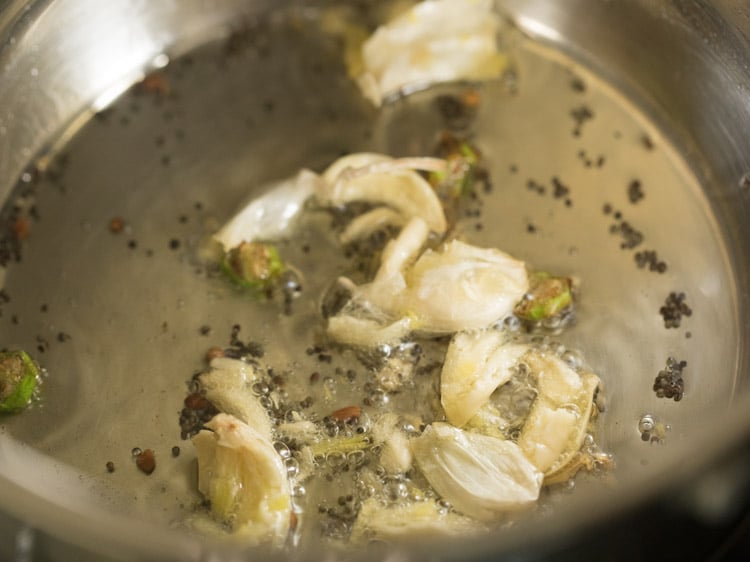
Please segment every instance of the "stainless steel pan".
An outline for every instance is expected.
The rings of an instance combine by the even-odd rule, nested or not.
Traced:
[[[20,264],[11,263],[3,275],[11,299],[0,318],[2,346],[44,347],[36,356],[49,370],[39,407],[0,422],[0,554],[6,558],[28,551],[43,560],[91,559],[241,559],[241,551],[170,528],[196,497],[190,445],[180,442],[177,416],[185,385],[210,341],[198,332],[206,324],[222,344],[233,321],[251,326],[221,289],[210,288],[195,256],[201,234],[226,219],[255,187],[305,166],[322,167],[342,151],[375,147],[392,152],[420,151],[432,121],[406,102],[377,113],[358,96],[316,23],[316,3],[245,1],[10,1],[0,2],[0,191],[7,203],[31,189],[40,208]],[[747,444],[750,427],[746,325],[750,188],[750,10],[741,2],[721,1],[505,0],[498,6],[531,41],[519,50],[518,98],[502,84],[494,112],[481,121],[478,134],[497,156],[496,184],[519,187],[529,178],[574,177],[575,214],[569,215],[510,188],[483,213],[517,222],[504,230],[501,246],[534,262],[576,273],[584,280],[580,321],[565,343],[583,350],[605,380],[608,409],[601,421],[600,443],[617,458],[616,485],[584,482],[545,518],[479,541],[412,545],[375,554],[384,557],[478,558],[512,552],[531,559],[570,548],[608,548],[597,533],[627,542],[617,530],[667,509],[706,525],[733,521],[747,505]],[[601,203],[611,201],[637,223],[671,268],[662,276],[637,268],[631,252],[622,253]],[[650,385],[669,354],[687,358],[686,399],[678,404],[656,399]],[[179,459],[160,458],[159,471],[148,480],[128,463],[132,446],[183,447]],[[695,314],[678,330],[665,330],[657,310],[672,290],[686,290]],[[106,111],[131,85],[165,66],[179,99],[174,105],[156,100],[153,91],[135,91]],[[571,72],[589,85],[584,99],[574,90],[541,92],[546,77],[527,72],[541,59],[550,72]],[[558,127],[582,98],[593,105],[598,119],[580,140]],[[196,54],[192,64],[181,56],[204,44],[226,45],[233,32],[244,54],[235,60],[228,53],[212,67]],[[661,446],[642,442],[637,424],[647,413],[672,426]],[[576,150],[607,155],[598,181],[582,171]],[[638,174],[647,189],[643,205],[629,207],[621,189]],[[132,228],[116,239],[105,227],[113,216],[127,217]],[[281,362],[300,335],[269,345],[269,355]],[[291,9],[299,27],[273,27]],[[315,543],[297,554],[302,558],[320,558]],[[525,226],[531,220],[543,233],[530,240]],[[116,473],[105,475],[104,463],[116,458]],[[275,312],[267,311],[254,322],[275,322]],[[322,76],[308,69],[321,60]]]

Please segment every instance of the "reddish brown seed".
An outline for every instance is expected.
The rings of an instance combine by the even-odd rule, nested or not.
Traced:
[[[110,220],[109,227],[110,233],[117,234],[122,232],[125,226],[125,223],[123,219],[119,217],[115,217]]]
[[[481,100],[481,96],[479,91],[471,89],[464,92],[461,96],[461,100],[466,106],[471,107],[476,107],[480,104]]]
[[[290,529],[291,531],[295,531],[297,527],[298,523],[298,518],[295,512],[291,510],[290,515]]]
[[[27,239],[29,235],[30,231],[30,224],[27,218],[23,217],[18,217],[15,221],[12,226],[12,230],[17,240],[22,241]]]
[[[224,357],[224,351],[221,347],[215,346],[208,349],[205,355],[206,361],[210,363],[213,359],[217,358]]]
[[[317,372],[313,372],[310,376],[310,383],[313,384],[317,382],[320,378],[320,373],[316,371]]]
[[[210,405],[207,399],[199,393],[196,392],[189,395],[185,398],[184,403],[185,407],[191,410],[202,410],[206,409]]]
[[[335,411],[331,414],[331,417],[339,421],[347,422],[357,418],[361,415],[361,408],[358,406],[349,406],[342,408]]]
[[[152,73],[145,77],[139,86],[143,91],[161,96],[167,96],[170,92],[170,85],[166,77],[160,73]]]
[[[145,474],[149,475],[155,470],[156,464],[154,451],[150,449],[146,449],[136,456],[136,466]]]

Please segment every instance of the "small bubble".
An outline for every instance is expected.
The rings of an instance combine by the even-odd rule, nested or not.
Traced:
[[[655,422],[654,418],[650,414],[646,414],[640,419],[638,424],[638,428],[641,433],[647,433],[652,431],[655,427]]]
[[[291,457],[284,460],[288,476],[294,478],[299,474],[299,468],[300,470],[298,459]]]
[[[408,489],[405,483],[395,480],[390,480],[386,482],[386,492],[388,499],[394,502],[400,501],[408,496]]]
[[[347,454],[347,461],[351,464],[356,467],[360,466],[364,463],[365,457],[365,452],[360,450],[356,451],[353,451]]]
[[[285,413],[284,417],[285,421],[290,423],[298,421],[299,417],[299,413],[294,410],[289,410]]]
[[[270,390],[269,385],[262,381],[258,381],[260,382],[255,382],[252,386],[253,393],[259,396],[267,395]]]
[[[346,456],[342,453],[338,452],[333,452],[325,455],[326,464],[332,468],[340,467],[345,464],[346,460]]]
[[[505,329],[509,331],[514,333],[519,331],[522,327],[522,323],[520,319],[514,315],[510,315],[503,320],[502,324]]]
[[[291,452],[289,448],[285,443],[280,441],[273,442],[273,445],[275,450],[282,458],[286,459],[291,457]]]
[[[570,350],[566,350],[562,355],[563,361],[568,364],[571,368],[576,369],[580,369],[582,366],[582,359],[578,353],[574,351]]]
[[[389,398],[386,392],[379,389],[375,389],[370,393],[369,397],[370,403],[374,406],[384,406],[389,403]]]
[[[376,350],[379,355],[384,359],[388,358],[391,354],[393,350],[391,346],[386,344],[381,344],[383,345],[378,346]]]
[[[138,447],[136,447],[131,450],[131,454],[134,458],[135,457],[142,454],[142,450]]]

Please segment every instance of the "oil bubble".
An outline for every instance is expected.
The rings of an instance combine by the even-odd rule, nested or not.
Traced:
[[[522,323],[520,319],[514,315],[512,315],[505,318],[502,322],[502,327],[509,331],[513,333],[519,332],[522,327]]]
[[[579,353],[571,350],[567,350],[562,353],[561,357],[564,362],[569,366],[575,370],[581,369],[583,361]]]
[[[270,390],[269,385],[262,381],[254,383],[251,388],[254,394],[259,396],[268,394]]]
[[[647,433],[653,431],[655,427],[655,421],[652,415],[646,413],[639,421],[638,426],[638,430],[642,433]]]
[[[282,458],[286,459],[291,457],[291,452],[289,448],[286,443],[279,441],[273,442],[273,445],[275,450]]]
[[[356,467],[361,466],[364,462],[366,456],[364,451],[359,450],[357,451],[353,451],[347,454],[347,461],[351,464]]]
[[[299,474],[299,463],[296,458],[292,457],[285,459],[285,464],[288,476],[294,478]]]
[[[332,468],[342,467],[346,462],[346,457],[343,453],[339,452],[333,452],[327,454],[325,458],[327,465]]]

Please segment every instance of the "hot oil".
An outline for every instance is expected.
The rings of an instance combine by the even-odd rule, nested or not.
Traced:
[[[608,408],[597,423],[597,442],[624,466],[636,466],[654,450],[642,442],[637,423],[646,412],[669,422],[674,439],[684,435],[692,412],[730,397],[737,339],[732,278],[713,220],[699,185],[667,138],[622,97],[575,64],[521,38],[513,50],[513,78],[478,86],[440,86],[394,101],[379,112],[366,103],[345,73],[337,43],[295,18],[250,27],[175,60],[101,112],[63,146],[47,170],[22,177],[16,199],[29,228],[21,244],[22,260],[8,265],[0,326],[6,346],[27,349],[48,370],[39,401],[24,413],[4,420],[3,431],[79,471],[104,490],[102,500],[120,511],[168,521],[183,521],[198,505],[193,447],[182,439],[178,421],[191,376],[206,367],[204,355],[210,347],[229,347],[233,336],[252,346],[270,384],[283,398],[286,409],[318,421],[347,406],[360,406],[364,413],[356,424],[325,424],[331,435],[368,431],[367,420],[388,408],[413,415],[402,421],[410,432],[441,416],[436,389],[445,340],[403,349],[401,359],[415,358],[417,371],[400,391],[389,390],[377,372],[385,355],[358,356],[326,342],[320,302],[338,276],[362,277],[362,262],[342,250],[331,227],[335,217],[321,210],[304,214],[293,238],[278,244],[283,257],[297,270],[302,290],[287,308],[279,298],[259,299],[232,287],[203,256],[207,237],[269,182],[290,176],[303,167],[321,170],[343,153],[370,150],[401,156],[431,154],[441,130],[449,127],[469,136],[481,151],[490,177],[463,206],[456,233],[469,243],[502,249],[539,269],[580,279],[575,323],[551,338],[582,354],[586,365],[603,379]],[[295,494],[310,521],[318,518],[325,534],[335,537],[348,531],[358,499],[368,496],[368,477],[386,478],[395,500],[424,492],[420,477],[390,481],[377,467],[377,457],[371,450],[362,457],[321,459],[320,477]],[[686,395],[681,404],[657,398],[650,387],[669,356],[686,361]],[[658,311],[671,291],[684,292],[693,314],[667,330]],[[446,111],[445,100],[466,98],[480,99],[474,115],[459,123]],[[134,447],[155,451],[157,469],[148,477],[137,469],[130,453]]]

